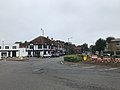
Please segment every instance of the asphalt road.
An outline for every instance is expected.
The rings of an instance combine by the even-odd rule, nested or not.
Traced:
[[[113,68],[105,66],[99,66],[86,64],[74,65],[68,65],[64,64],[62,57],[58,58],[53,58],[39,59],[31,58],[30,60],[26,61],[4,61],[6,60],[0,61],[0,90],[120,90],[120,68]]]

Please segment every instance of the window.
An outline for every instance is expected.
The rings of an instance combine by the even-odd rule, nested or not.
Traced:
[[[16,46],[11,47],[14,49],[16,49]]]
[[[54,46],[51,46],[51,48],[52,50]]]
[[[5,49],[9,49],[9,46],[5,46]]]
[[[0,48],[1,50],[1,45]]]
[[[32,45],[30,45],[30,49],[33,49],[34,46]]]
[[[44,48],[47,48],[47,45],[44,45]]]
[[[49,44],[49,49],[51,49],[51,46]]]
[[[38,45],[38,49],[42,49],[42,45]]]
[[[28,44],[27,47],[28,48],[29,48]]]

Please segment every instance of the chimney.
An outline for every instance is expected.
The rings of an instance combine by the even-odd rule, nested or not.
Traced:
[[[47,39],[49,39],[49,36],[47,36]]]
[[[53,38],[50,39],[53,41]]]

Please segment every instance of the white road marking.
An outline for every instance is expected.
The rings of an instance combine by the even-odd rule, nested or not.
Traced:
[[[119,68],[109,68],[107,69],[103,69],[99,71],[110,71],[118,69]]]
[[[105,69],[105,71],[114,70],[119,69],[117,68],[108,68],[110,69]]]
[[[85,69],[95,68],[97,66],[89,66],[85,67],[81,67]]]

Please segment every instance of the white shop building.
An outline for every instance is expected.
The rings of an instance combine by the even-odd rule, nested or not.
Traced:
[[[3,57],[22,57],[27,56],[26,48],[20,48],[19,44],[7,44],[4,43],[0,44],[0,58]]]

